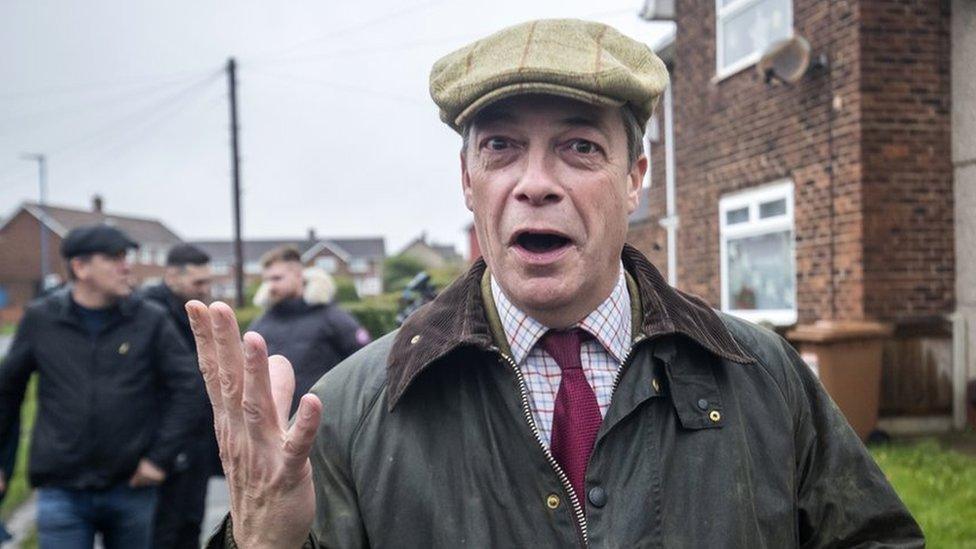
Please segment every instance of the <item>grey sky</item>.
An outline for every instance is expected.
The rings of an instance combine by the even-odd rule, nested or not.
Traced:
[[[351,236],[383,235],[392,252],[424,230],[435,241],[456,243],[464,251],[462,228],[471,220],[460,195],[457,135],[439,121],[427,91],[428,70],[438,57],[474,39],[508,25],[538,17],[576,17],[601,20],[653,46],[668,28],[636,17],[642,1],[415,0],[368,2],[291,1],[139,2],[128,0],[0,0],[0,216],[8,216],[21,201],[37,199],[36,165],[18,158],[22,152],[46,152],[49,165],[49,203],[87,208],[92,194],[102,194],[108,210],[160,218],[185,238],[229,238],[231,227],[226,76],[221,72],[230,54],[238,58],[245,237],[298,236],[314,225],[320,235]]]

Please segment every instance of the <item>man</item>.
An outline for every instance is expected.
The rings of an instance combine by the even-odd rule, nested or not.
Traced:
[[[213,429],[213,419],[201,381],[197,397],[197,403],[201,416],[184,450],[178,454],[171,473],[161,487],[154,525],[153,546],[157,549],[198,548],[205,508],[209,477],[220,473],[216,441]],[[210,302],[212,275],[209,256],[197,247],[187,244],[174,246],[168,253],[166,269],[162,283],[145,289],[143,295],[165,309],[188,348],[195,351],[195,345],[184,304],[191,300]]]
[[[307,392],[318,379],[333,367],[369,342],[370,335],[351,315],[332,302],[335,294],[335,283],[327,273],[317,268],[303,269],[300,252],[296,248],[287,246],[271,250],[262,257],[262,282],[254,301],[267,310],[249,326],[249,330],[261,334],[267,345],[269,352],[287,357],[294,369],[296,392],[290,410],[291,414],[297,409],[299,397]]]
[[[474,547],[777,547],[922,546],[922,532],[813,375],[786,342],[770,332],[712,310],[700,300],[671,288],[643,256],[625,244],[628,214],[636,207],[647,160],[641,154],[641,131],[668,79],[663,64],[649,49],[602,24],[570,20],[532,22],[506,29],[445,57],[434,66],[430,86],[443,120],[462,134],[461,179],[466,205],[472,210],[484,259],[395,333],[382,338],[328,373],[303,400],[290,428],[285,417],[292,386],[287,361],[267,356],[260,335],[245,334],[243,352],[233,333],[233,314],[224,304],[189,304],[202,368],[217,419],[218,437],[229,451],[223,462],[232,488],[231,520],[211,543],[255,547],[469,546]]]
[[[32,435],[29,469],[31,484],[38,489],[37,518],[40,547],[92,547],[96,532],[101,532],[106,548],[149,548],[158,487],[198,419],[199,375],[194,371],[192,355],[163,310],[132,295],[127,251],[138,246],[118,229],[103,224],[73,228],[60,244],[70,279],[69,285],[28,305],[10,348],[0,367],[0,447],[10,438],[31,373],[38,372],[37,414]]]

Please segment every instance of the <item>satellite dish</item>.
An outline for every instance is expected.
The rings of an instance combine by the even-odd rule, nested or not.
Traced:
[[[774,78],[786,83],[796,83],[805,75],[810,66],[811,54],[811,48],[809,42],[801,36],[795,35],[793,37],[775,42],[768,47],[757,64],[757,69],[767,84]]]

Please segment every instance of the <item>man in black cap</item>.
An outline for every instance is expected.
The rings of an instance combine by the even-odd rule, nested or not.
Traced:
[[[0,447],[11,435],[31,373],[39,373],[38,402],[29,467],[31,484],[38,489],[38,530],[41,547],[92,547],[96,531],[101,533],[107,549],[149,547],[158,489],[199,417],[199,375],[187,345],[162,308],[132,295],[131,274],[126,253],[138,245],[118,229],[105,225],[77,227],[62,240],[61,251],[67,262],[69,285],[28,305],[6,358],[0,363]]]
[[[199,420],[186,447],[178,455],[171,472],[161,487],[154,526],[153,545],[155,549],[197,548],[205,510],[206,496],[209,478],[220,473],[218,450],[213,428],[213,419],[202,381],[197,397],[199,409],[208,411]],[[144,289],[143,297],[160,305],[165,309],[191,351],[196,351],[185,303],[191,300],[210,301],[212,274],[209,255],[191,244],[180,244],[169,250],[165,273],[162,282]]]

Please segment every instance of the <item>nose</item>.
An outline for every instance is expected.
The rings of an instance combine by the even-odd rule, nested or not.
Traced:
[[[524,170],[517,184],[513,190],[516,200],[532,206],[540,206],[557,203],[563,199],[564,192],[555,175],[552,160],[547,152],[540,149],[532,152],[527,156]]]

